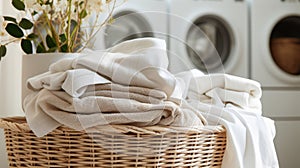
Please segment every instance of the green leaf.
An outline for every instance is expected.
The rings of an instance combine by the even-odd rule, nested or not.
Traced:
[[[35,11],[34,10],[31,14],[33,15],[31,16],[34,16],[39,13]]]
[[[27,54],[32,54],[33,52],[32,45],[31,41],[26,39],[22,39],[21,42],[21,46],[23,51]]]
[[[79,6],[82,6],[84,3],[84,1],[81,1],[79,4]]]
[[[46,50],[44,45],[43,42],[40,42],[37,47],[36,52],[39,53],[45,53]]]
[[[18,10],[25,10],[25,4],[20,0],[12,0],[12,5]]]
[[[66,45],[65,43],[67,39],[66,40],[66,35],[64,34],[60,34],[59,36],[61,44],[63,44],[60,48],[61,52],[67,52],[68,47],[67,43]]]
[[[66,35],[64,34],[60,34],[62,35],[59,35],[60,40],[62,43],[66,41]]]
[[[74,27],[75,27],[79,24],[74,20],[72,18],[71,22],[71,26]]]
[[[46,37],[46,41],[48,48],[49,48],[57,47],[55,40],[48,34]]]
[[[9,21],[13,22],[17,24],[17,22],[15,18],[8,16],[3,16],[3,17],[5,21]]]
[[[46,52],[50,53],[55,52],[57,49],[57,47],[52,47],[54,48],[51,48]]]
[[[37,35],[33,33],[32,33],[28,35],[27,38],[29,40],[33,40],[38,38],[38,35]]]
[[[87,14],[86,10],[82,10],[80,13],[80,17],[81,19],[86,17],[87,15]]]
[[[60,49],[62,53],[63,52],[67,52],[68,48],[67,44],[63,44],[65,45],[62,45]]]
[[[33,23],[27,19],[23,18],[22,19],[19,24],[19,26],[23,28],[24,29],[31,29],[33,27]]]
[[[24,34],[22,30],[21,30],[19,26],[13,23],[8,23],[5,29],[6,29],[7,33],[16,38],[20,38],[24,36]]]
[[[7,50],[5,45],[0,45],[0,61],[2,56],[3,58],[6,54]]]

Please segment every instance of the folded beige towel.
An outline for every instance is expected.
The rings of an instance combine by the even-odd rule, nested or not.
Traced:
[[[139,101],[137,102],[148,103],[157,104],[163,101],[167,100],[167,95],[163,92],[158,90],[140,87],[130,86],[126,86],[110,83],[112,84],[102,84],[93,86],[89,86],[86,91],[81,97],[94,96],[99,96],[115,98],[129,99]]]
[[[43,89],[28,96],[27,96],[24,102],[25,112],[28,123],[33,132],[39,137],[43,136],[59,126],[65,125],[76,130],[86,129],[97,125],[118,124],[130,124],[140,126],[156,125],[189,126],[202,126],[205,120],[200,113],[191,109],[185,109],[170,101],[159,101],[158,97],[162,97],[159,95],[148,100],[144,95],[136,93],[134,94],[129,94],[132,99],[124,98],[123,92],[116,91],[111,94],[107,92],[109,90],[100,91],[102,90],[96,91],[96,95],[88,95],[92,92],[88,92],[79,98],[74,98],[65,92],[63,91],[52,91],[45,89]],[[103,85],[103,87],[114,87],[114,85]],[[145,88],[145,93],[149,91]],[[154,94],[154,92],[152,91],[148,93]],[[156,100],[154,104],[152,99]],[[134,88],[131,90],[135,90],[138,88]],[[154,91],[159,93],[159,91]]]

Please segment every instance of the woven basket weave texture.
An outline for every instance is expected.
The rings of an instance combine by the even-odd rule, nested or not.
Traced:
[[[8,158],[10,167],[107,167],[205,167],[221,167],[222,160],[226,145],[226,130],[221,126],[206,126],[199,128],[180,128],[155,126],[149,127],[137,127],[126,125],[113,125],[112,128],[126,130],[121,133],[113,132],[109,130],[105,131],[94,131],[87,133],[84,131],[76,131],[66,127],[60,127],[49,134],[41,138],[37,137],[31,132],[24,117],[15,117],[11,118],[0,119],[0,127],[4,128]],[[102,130],[96,128],[93,130]]]

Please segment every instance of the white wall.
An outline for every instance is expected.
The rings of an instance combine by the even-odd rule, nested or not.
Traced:
[[[5,58],[2,59],[0,63],[0,117],[14,116],[19,115],[23,115],[21,108],[21,68],[21,59],[22,53],[19,48],[19,44],[13,44],[8,47],[8,52]],[[0,168],[8,168],[8,163],[5,148],[5,143],[2,128],[0,131]],[[11,0],[0,0],[0,15],[14,15],[15,13],[11,4]]]

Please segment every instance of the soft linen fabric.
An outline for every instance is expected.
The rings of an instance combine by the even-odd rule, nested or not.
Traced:
[[[26,117],[29,125],[33,131],[38,136],[43,136],[51,131],[61,125],[66,125],[77,130],[85,129],[96,125],[115,124],[154,125],[159,124],[163,125],[182,126],[201,126],[207,122],[199,112],[186,108],[181,108],[183,91],[181,87],[181,82],[167,70],[168,62],[165,45],[163,40],[151,38],[143,38],[124,42],[106,51],[91,51],[87,52],[81,56],[73,59],[63,59],[51,65],[48,72],[29,79],[27,83],[28,88],[35,91],[25,99],[24,104]]]
[[[88,86],[92,85],[101,84],[107,84],[111,83],[111,81],[103,77],[92,71],[85,69],[71,69],[73,70],[68,70],[61,72],[47,72],[43,74],[38,75],[29,79],[27,82],[27,87],[32,90],[34,91],[38,91],[44,88],[50,90],[59,90],[63,89],[66,92],[71,96],[74,97],[78,97],[82,95],[84,93]]]
[[[260,100],[262,93],[259,83],[255,81],[248,79],[227,74],[214,74],[204,75],[200,70],[193,69],[193,70],[180,73],[175,75],[178,79],[184,82],[186,89],[183,94],[187,99],[194,99],[204,101],[206,101],[202,99],[216,100],[212,99],[214,95],[218,96],[218,97],[225,105],[229,104],[233,104],[243,109],[252,111],[253,110],[257,112],[261,112],[261,102]],[[213,104],[217,102],[212,101]]]
[[[51,65],[49,72],[39,75],[28,80],[28,87],[34,90],[38,90],[42,88],[57,90],[62,85],[64,85],[64,90],[68,91],[68,93],[74,96],[78,93],[78,89],[83,90],[89,85],[94,84],[107,83],[111,82],[126,85],[137,86],[156,89],[163,91],[167,94],[168,99],[180,104],[182,99],[182,90],[180,87],[179,81],[167,70],[168,65],[168,61],[165,42],[163,40],[152,38],[145,38],[141,39],[138,39],[127,41],[117,45],[116,46],[105,51],[92,51],[84,53],[82,56],[72,59],[63,59]],[[90,73],[95,73],[101,74],[99,78],[96,74],[93,78],[89,78],[86,80],[81,80],[73,81],[84,76],[94,76]],[[72,73],[67,73],[70,69],[75,69],[80,72]],[[106,82],[103,78],[110,80]],[[65,79],[67,78],[72,80],[67,81]],[[83,68],[86,72],[81,72]],[[81,85],[77,87],[74,85]]]
[[[205,121],[201,114],[196,111],[181,108],[173,102],[169,101],[154,101],[154,96],[147,101],[152,103],[146,103],[147,99],[142,95],[131,95],[130,99],[118,92],[106,93],[103,94],[101,90],[98,92],[91,91],[91,93],[86,92],[84,96],[80,98],[73,98],[63,91],[51,91],[43,88],[41,91],[31,94],[24,101],[27,121],[30,127],[37,136],[41,137],[61,125],[65,125],[76,130],[86,129],[97,125],[120,124],[130,124],[140,126],[156,125],[158,124],[163,125],[182,126],[186,127],[193,126],[202,126],[202,120]]]
[[[227,131],[227,144],[222,164],[222,168],[279,168],[278,161],[273,141],[275,134],[275,129],[273,121],[267,118],[261,116],[261,105],[259,100],[261,96],[261,90],[258,83],[254,81],[224,74],[205,75],[201,72],[197,70],[192,70],[176,75],[188,89],[185,90],[186,98],[189,106],[201,112],[206,119],[209,125],[224,125]]]

